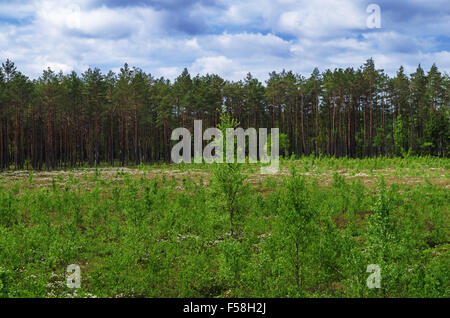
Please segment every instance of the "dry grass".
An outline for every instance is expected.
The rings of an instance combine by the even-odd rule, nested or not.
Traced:
[[[71,177],[79,180],[82,186],[89,188],[95,185],[95,176],[107,182],[115,181],[120,182],[126,175],[132,178],[160,179],[164,178],[168,180],[174,179],[180,186],[186,178],[192,178],[198,185],[202,179],[203,186],[207,187],[212,173],[205,168],[199,169],[194,167],[190,167],[181,170],[174,166],[166,166],[162,167],[154,166],[149,169],[125,168],[112,168],[86,169],[63,171],[45,171],[32,173],[33,184],[28,183],[30,172],[26,171],[9,171],[0,173],[0,183],[4,188],[16,183],[22,183],[23,188],[44,187],[50,186],[53,181],[58,185],[62,186]],[[450,188],[450,169],[434,168],[415,170],[406,168],[370,170],[362,170],[352,171],[347,169],[335,170],[328,170],[315,168],[311,171],[299,171],[298,173],[305,176],[311,182],[315,180],[321,187],[331,187],[333,183],[333,177],[336,173],[345,177],[347,182],[360,181],[367,187],[372,188],[376,186],[379,177],[383,176],[388,185],[395,184],[414,187],[423,184],[429,183],[442,188]],[[282,167],[279,174],[273,175],[261,175],[258,170],[253,168],[247,169],[247,181],[259,192],[263,194],[273,192],[274,186],[266,186],[268,178],[277,184],[283,176],[289,175],[289,168]]]

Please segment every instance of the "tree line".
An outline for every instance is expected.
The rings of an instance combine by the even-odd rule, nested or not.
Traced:
[[[352,68],[320,71],[316,68],[308,78],[290,71],[272,72],[264,84],[249,73],[244,80],[228,81],[215,74],[191,76],[186,68],[173,82],[165,78],[156,78],[140,69],[124,65],[118,74],[111,72],[104,74],[98,69],[89,69],[80,75],[75,72],[65,74],[48,69],[37,79],[31,79],[20,72],[12,61],[6,60],[0,68],[0,169],[47,169],[75,167],[86,164],[92,166],[105,162],[111,165],[126,165],[170,160],[172,130],[181,126],[193,130],[193,120],[203,120],[203,129],[217,126],[221,112],[225,111],[240,122],[241,127],[267,128],[278,127],[287,142],[281,151],[285,155],[324,155],[355,158],[412,154],[421,155],[448,156],[450,148],[450,79],[447,73],[441,73],[435,65],[427,72],[419,65],[416,71],[408,76],[402,66],[394,77],[390,77],[382,70],[376,69],[373,59],[356,69]]]

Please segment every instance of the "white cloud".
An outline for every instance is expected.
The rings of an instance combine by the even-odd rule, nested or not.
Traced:
[[[182,70],[182,68],[178,67],[159,67],[154,75],[157,77],[163,77],[173,79],[177,77],[181,74]]]
[[[209,57],[202,57],[195,60],[190,69],[194,74],[220,74],[225,77],[231,79],[237,80],[242,78],[246,73],[242,68],[239,63],[228,58],[224,56],[211,56]]]
[[[0,61],[10,57],[23,72],[32,77],[38,77],[46,67],[67,72],[73,69],[80,72],[89,67],[99,67],[106,71],[119,68],[125,62],[158,76],[164,76],[174,79],[186,66],[194,74],[216,73],[228,79],[242,79],[248,71],[262,80],[267,79],[269,71],[287,69],[307,75],[317,66],[321,69],[352,66],[357,67],[370,57],[374,58],[377,65],[393,75],[402,63],[408,72],[415,69],[420,62],[427,69],[435,61],[442,71],[450,71],[449,42],[447,32],[450,22],[450,10],[417,0],[408,5],[426,8],[435,13],[436,18],[422,11],[414,11],[409,23],[409,17],[397,18],[396,14],[400,14],[392,3],[381,3],[383,30],[368,30],[365,25],[367,1],[297,0],[266,0],[240,1],[234,0],[223,2],[225,10],[195,5],[191,13],[180,7],[178,14],[150,7],[124,6],[113,7],[104,5],[98,0],[81,0],[75,1],[41,0],[12,2],[0,0]],[[205,29],[191,35],[171,29],[170,25],[184,26],[186,19],[201,19],[206,21]]]
[[[220,35],[216,35],[206,36],[202,42],[205,48],[214,49],[228,56],[235,57],[264,56],[270,55],[279,56],[285,56],[290,54],[290,43],[273,34],[250,33],[244,32],[246,33],[240,33],[234,34],[224,33]]]
[[[279,31],[292,34],[299,36],[312,37],[326,37],[331,36],[354,29],[362,29],[366,28],[366,16],[364,12],[365,8],[352,1],[338,1],[320,0],[318,1],[303,1],[291,11],[281,13],[277,26]]]
[[[0,2],[0,16],[11,18],[22,19],[27,17],[31,15],[35,12],[36,8],[35,2],[31,1],[26,3],[13,1],[8,1],[6,2]]]
[[[210,57],[204,57],[196,59],[191,68],[194,73],[203,73],[203,74],[207,73],[211,74],[216,73],[220,73],[229,72],[234,66],[232,60],[227,58],[224,56],[214,56]]]

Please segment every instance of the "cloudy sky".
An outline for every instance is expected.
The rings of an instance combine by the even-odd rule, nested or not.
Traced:
[[[420,62],[426,70],[435,62],[442,71],[450,72],[450,6],[447,0],[384,0],[380,1],[346,0],[249,0],[245,1],[227,0],[38,0],[0,0],[0,61],[11,58],[21,71],[33,78],[40,76],[43,69],[50,67],[54,70],[82,72],[89,67],[98,67],[104,71],[117,70],[126,62],[156,76],[165,76],[173,80],[186,66],[192,74],[216,73],[228,79],[242,79],[248,71],[262,80],[267,79],[269,72],[285,69],[308,75],[316,65],[320,69],[351,66],[358,67],[371,57],[375,58],[376,66],[393,75],[401,64],[412,73]],[[367,12],[368,4],[378,4],[381,9],[381,28],[367,28],[367,18],[372,14]]]

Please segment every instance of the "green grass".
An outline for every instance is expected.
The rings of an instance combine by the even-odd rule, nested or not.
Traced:
[[[7,172],[0,174],[0,297],[374,297],[449,297],[450,247],[449,241],[450,159],[428,158],[406,158],[342,159],[305,157],[294,161],[282,160],[280,176],[260,176],[258,166],[245,166],[246,180],[234,203],[237,210],[234,235],[230,235],[229,218],[214,182],[214,170],[207,164],[175,166],[171,165],[140,166],[132,169],[108,168],[50,172]],[[79,264],[82,277],[81,289],[74,291],[66,286],[66,267],[71,264]],[[381,266],[382,289],[369,289],[366,285],[368,264],[377,264]]]

